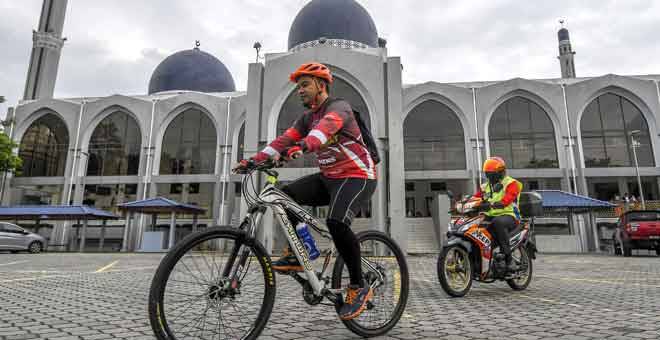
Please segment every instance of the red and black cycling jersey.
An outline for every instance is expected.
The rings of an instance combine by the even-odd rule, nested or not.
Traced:
[[[279,136],[254,157],[258,161],[280,154],[300,140],[304,140],[309,152],[315,152],[317,156],[317,163],[323,175],[329,178],[353,178],[376,179],[376,171],[374,162],[365,145],[358,125],[349,103],[340,99],[328,99],[315,110],[306,110],[285,133]]]

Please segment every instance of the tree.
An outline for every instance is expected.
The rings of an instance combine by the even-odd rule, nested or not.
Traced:
[[[22,160],[18,156],[14,154],[13,150],[19,146],[8,136],[3,132],[0,132],[0,172],[16,172],[21,170],[22,164]]]
[[[22,160],[18,156],[14,154],[13,150],[19,146],[0,128],[0,172],[15,172],[20,170],[22,166]],[[0,95],[0,103],[5,103],[5,97]]]

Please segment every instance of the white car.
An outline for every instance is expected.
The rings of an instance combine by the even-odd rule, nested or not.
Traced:
[[[12,223],[4,222],[0,222],[0,250],[8,250],[12,252],[23,251],[28,251],[31,253],[39,253],[46,248],[47,241],[43,236],[27,231],[21,227]]]

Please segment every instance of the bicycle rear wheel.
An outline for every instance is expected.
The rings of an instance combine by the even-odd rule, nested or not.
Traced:
[[[226,227],[216,227],[206,231],[189,235],[172,249],[162,260],[152,281],[149,298],[149,312],[150,322],[157,339],[163,340],[186,339],[256,339],[265,326],[271,313],[275,298],[275,278],[271,268],[270,258],[261,244],[254,240],[247,240],[244,232]]]
[[[373,296],[368,305],[361,315],[352,320],[342,321],[349,330],[362,337],[372,337],[385,334],[395,326],[403,314],[407,302],[409,291],[409,274],[405,256],[396,243],[388,236],[382,232],[370,230],[358,233],[356,236],[360,243],[363,277],[369,284],[377,282]],[[343,259],[338,255],[333,271],[332,286],[335,290],[347,286],[350,282],[348,270]],[[337,304],[337,312],[341,306]]]

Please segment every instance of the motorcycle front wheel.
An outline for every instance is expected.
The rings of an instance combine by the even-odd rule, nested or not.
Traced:
[[[531,258],[529,255],[529,250],[525,247],[519,247],[513,250],[512,255],[515,261],[517,261],[521,269],[519,273],[516,274],[516,277],[507,280],[507,284],[514,290],[518,291],[526,289],[530,283],[532,279],[533,267]]]
[[[444,248],[439,256],[437,264],[438,278],[442,287],[447,294],[453,297],[461,297],[466,295],[470,290],[473,280],[473,272],[468,251],[459,245],[451,245]]]

